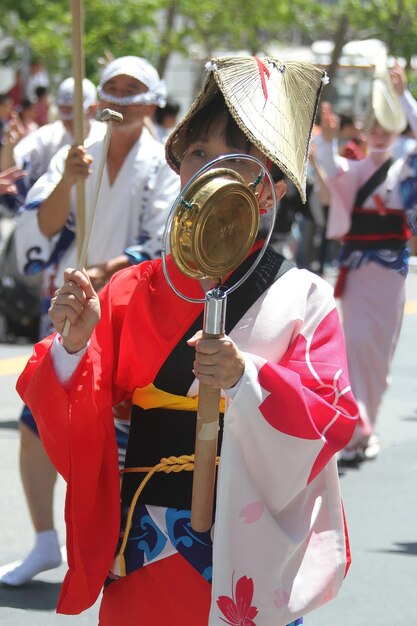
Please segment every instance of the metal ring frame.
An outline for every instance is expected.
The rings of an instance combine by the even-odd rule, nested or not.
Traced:
[[[166,280],[175,293],[181,298],[193,303],[204,303],[207,301],[206,297],[200,298],[193,298],[184,294],[177,289],[173,283],[169,274],[166,261],[168,240],[171,230],[175,212],[182,202],[184,195],[188,190],[197,178],[215,166],[232,159],[246,160],[254,163],[259,166],[263,176],[267,177],[271,189],[272,197],[272,213],[271,224],[269,228],[263,244],[250,268],[236,283],[227,289],[221,292],[227,295],[237,289],[250,275],[254,271],[261,259],[265,251],[271,237],[276,215],[276,194],[273,180],[270,173],[264,164],[253,155],[234,153],[221,156],[211,161],[198,170],[191,178],[179,194],[170,210],[165,226],[162,238],[162,244],[161,251],[163,270]]]

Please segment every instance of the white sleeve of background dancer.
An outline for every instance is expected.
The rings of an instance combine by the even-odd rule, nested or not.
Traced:
[[[60,236],[60,232],[48,239],[40,230],[38,218],[39,212],[39,207],[44,200],[49,197],[62,177],[69,148],[67,145],[58,152],[52,160],[47,172],[41,176],[29,191],[25,200],[24,210],[19,213],[16,224],[15,238],[16,242],[16,255],[19,272],[23,274],[33,273],[42,269],[41,265],[47,263]],[[34,260],[39,261],[39,268],[35,271],[31,265]]]
[[[409,91],[405,90],[403,94],[400,97],[400,101],[403,109],[407,117],[408,122],[413,132],[414,136],[417,136],[417,102]]]
[[[26,156],[32,159],[33,151],[34,153],[38,149],[38,145],[37,136],[34,135],[34,133],[29,133],[18,142],[14,148],[13,153],[15,162],[18,167],[23,167]]]
[[[66,351],[60,340],[60,336],[57,334],[51,348],[51,355],[52,361],[56,375],[62,385],[69,383],[87,349],[88,345],[78,352],[71,354]]]
[[[337,142],[335,139],[332,141],[326,141],[321,137],[320,140],[316,140],[317,152],[317,160],[329,178],[330,177],[336,177],[341,169],[342,161],[341,157],[337,154],[338,150]]]
[[[141,229],[139,235],[139,244],[137,247],[138,251],[145,254],[150,258],[155,258],[161,255],[162,241],[162,237],[166,221],[170,210],[180,190],[179,177],[170,169],[166,163],[162,163],[148,181],[150,191],[149,200],[144,208],[141,220]]]

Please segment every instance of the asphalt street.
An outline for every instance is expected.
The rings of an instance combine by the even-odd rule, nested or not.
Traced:
[[[417,297],[417,267],[408,277],[408,295],[402,332],[393,365],[391,385],[384,398],[379,423],[382,448],[379,458],[358,467],[340,467],[342,491],[349,528],[353,562],[347,578],[337,599],[305,618],[306,626],[417,626]],[[15,382],[31,350],[31,345],[0,344],[0,490],[1,494],[0,525],[0,574],[7,570],[31,549],[33,533],[26,507],[18,471],[18,418],[22,404],[14,389]],[[98,605],[78,616],[64,616],[55,614],[55,605],[66,568],[65,562],[60,568],[40,574],[31,583],[19,588],[0,587],[0,626],[96,626]],[[56,490],[55,509],[56,523],[62,545],[65,541],[63,510],[65,486],[60,478]]]

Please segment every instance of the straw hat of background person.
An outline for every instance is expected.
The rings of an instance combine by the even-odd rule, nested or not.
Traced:
[[[220,90],[231,114],[242,131],[253,144],[257,147],[292,180],[305,202],[306,169],[309,143],[314,119],[322,86],[328,80],[325,72],[309,63],[292,61],[283,62],[273,57],[260,58],[256,57],[224,57],[212,59],[206,66],[208,75],[201,90],[186,116],[177,126],[167,140],[166,149],[167,161],[174,170],[178,172],[186,147],[187,129],[195,113],[208,102]]]
[[[364,130],[369,131],[375,121],[388,132],[395,133],[400,133],[407,127],[407,121],[398,96],[393,87],[389,73],[386,48],[380,52],[376,61],[372,86],[371,103],[366,116],[364,124]]]

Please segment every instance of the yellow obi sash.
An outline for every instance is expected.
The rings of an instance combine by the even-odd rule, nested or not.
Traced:
[[[140,407],[145,410],[150,409],[160,408],[185,411],[197,411],[198,401],[198,396],[192,397],[184,396],[180,396],[158,389],[152,383],[142,388],[136,388],[133,394],[132,401],[133,404]],[[220,399],[219,412],[224,414],[225,406],[225,400],[222,396]]]

